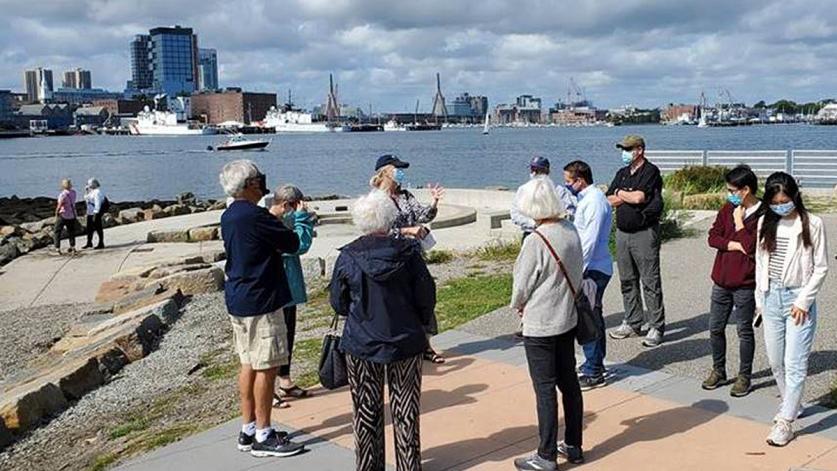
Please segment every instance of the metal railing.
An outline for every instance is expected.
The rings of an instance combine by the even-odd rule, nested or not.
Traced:
[[[732,167],[741,164],[749,165],[759,177],[764,178],[777,171],[787,172],[796,177],[801,186],[814,187],[832,187],[837,185],[837,150],[756,150],[742,151],[660,150],[649,150],[646,155],[665,175],[688,166],[715,166]]]

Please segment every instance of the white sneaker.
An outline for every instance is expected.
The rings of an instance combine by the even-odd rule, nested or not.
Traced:
[[[767,443],[772,446],[782,447],[788,444],[794,437],[794,431],[791,423],[783,419],[778,419],[775,423],[770,433],[767,438]]]
[[[663,334],[658,330],[652,327],[648,332],[644,340],[642,342],[643,346],[651,348],[656,347],[662,344],[663,340]]]

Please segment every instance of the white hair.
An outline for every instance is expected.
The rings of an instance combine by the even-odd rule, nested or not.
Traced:
[[[92,189],[96,189],[100,187],[100,185],[99,181],[95,178],[90,178],[88,181],[87,185]]]
[[[397,216],[397,209],[394,203],[388,194],[382,190],[374,189],[369,193],[359,198],[352,207],[352,216],[354,225],[364,234],[378,233],[388,231],[392,226]]]
[[[562,216],[565,212],[566,208],[561,200],[558,196],[554,185],[550,179],[544,178],[537,178],[531,180],[520,188],[519,203],[519,211],[526,216],[535,220],[539,220],[555,218]]]
[[[234,198],[239,196],[246,186],[247,180],[257,176],[259,171],[255,163],[249,160],[242,159],[227,163],[223,168],[219,176],[219,181],[227,195]]]

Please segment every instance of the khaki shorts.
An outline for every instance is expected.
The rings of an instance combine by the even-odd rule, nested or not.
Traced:
[[[281,308],[275,312],[251,317],[242,317],[230,316],[233,330],[233,337],[235,349],[239,356],[241,364],[248,365],[254,370],[265,370],[275,368],[288,363],[287,332],[283,313]]]

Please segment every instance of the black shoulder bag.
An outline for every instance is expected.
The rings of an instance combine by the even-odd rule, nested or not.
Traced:
[[[348,385],[348,376],[345,355],[339,348],[341,337],[338,331],[339,316],[336,313],[332,322],[330,331],[324,335],[321,355],[319,365],[319,380],[323,387],[330,390],[337,389],[342,387]]]

